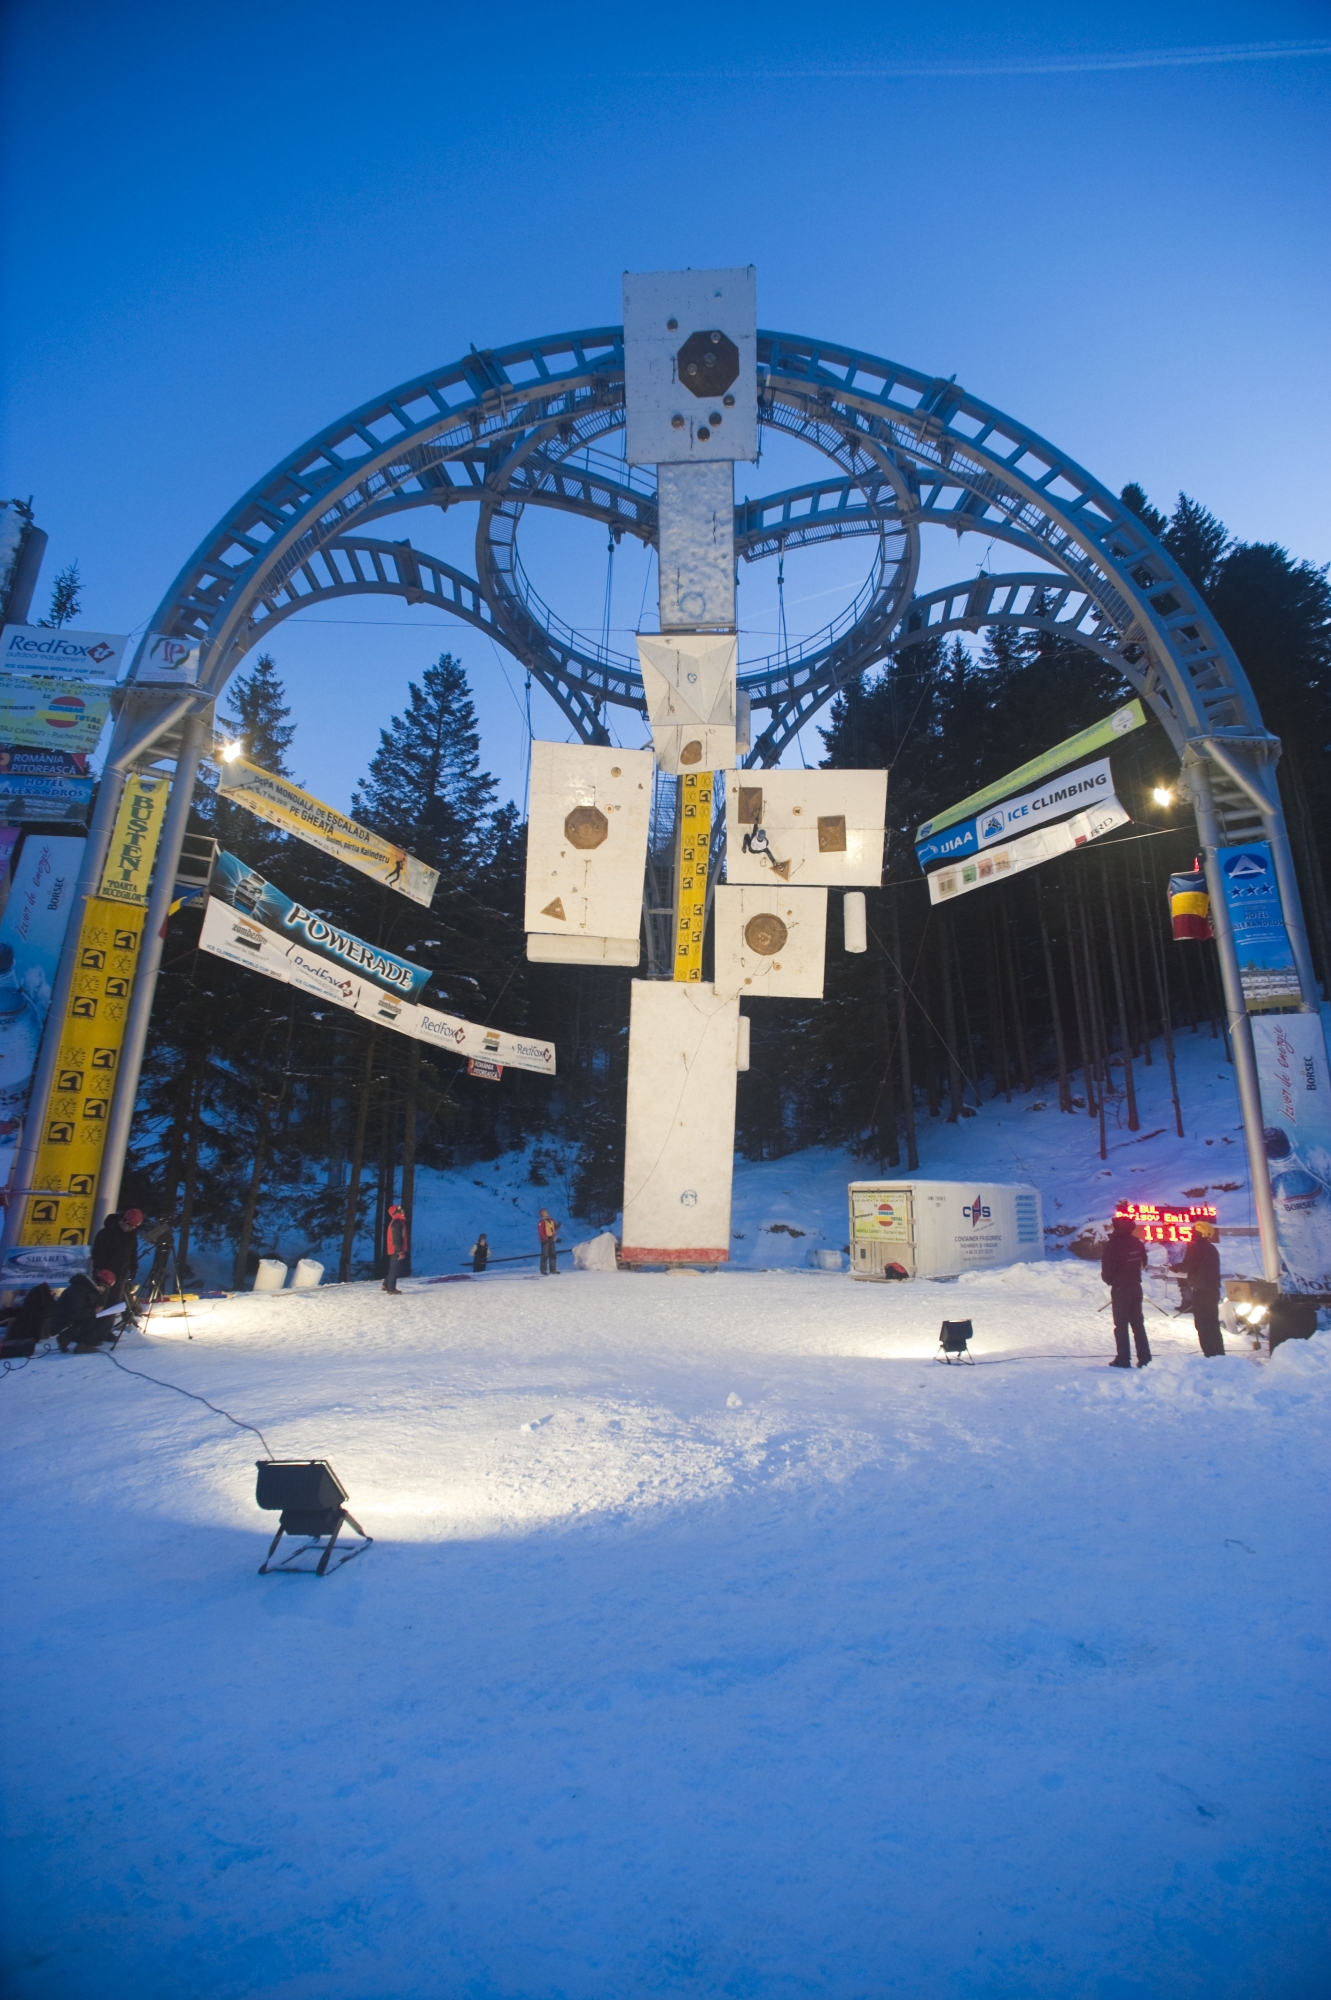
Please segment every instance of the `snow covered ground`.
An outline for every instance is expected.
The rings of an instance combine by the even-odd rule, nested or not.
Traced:
[[[1067,1258],[951,1283],[877,1287],[806,1271],[528,1276],[521,1267],[387,1297],[371,1284],[218,1302],[125,1339],[117,1358],[259,1424],[276,1455],[328,1455],[376,1546],[329,1579],[256,1575],[272,1522],[253,1506],[255,1439],[202,1406],[89,1357],[50,1355],[5,1378],[5,1990],[20,2000],[278,1996],[291,2000],[616,2000],[635,1995],[820,1996],[1316,1996],[1329,1990],[1327,1467],[1331,1337],[1205,1363],[1188,1324],[1151,1311],[1152,1368],[1115,1374],[1095,1268]],[[735,1224],[814,1213],[814,1196],[782,1161],[746,1180]],[[975,1367],[933,1361],[942,1316],[974,1319]]]

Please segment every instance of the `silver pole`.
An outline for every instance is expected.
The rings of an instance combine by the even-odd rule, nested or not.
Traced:
[[[194,695],[180,696],[148,723],[124,712],[119,720],[99,785],[96,805],[85,844],[83,862],[64,938],[20,1145],[17,1149],[11,1189],[30,1189],[41,1141],[41,1128],[55,1079],[63,1024],[77,967],[77,955],[87,901],[97,894],[126,776],[131,763],[193,706]],[[26,1195],[13,1193],[5,1213],[2,1254],[18,1243],[27,1208]]]
[[[136,972],[106,1136],[93,1219],[93,1232],[119,1204],[120,1188],[167,923],[206,727],[202,714],[194,714],[185,721],[147,909],[140,960]]]
[[[1233,935],[1221,877],[1218,850],[1222,843],[1208,769],[1200,753],[1191,744],[1183,764],[1191,791],[1209,891],[1211,919],[1217,946],[1251,1180],[1257,1214],[1265,1279],[1278,1285],[1281,1267],[1268,1162],[1263,1139],[1263,1118],[1251,1024],[1245,1006]]]

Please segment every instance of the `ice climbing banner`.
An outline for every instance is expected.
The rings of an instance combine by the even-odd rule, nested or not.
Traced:
[[[1287,1287],[1305,1293],[1331,1292],[1331,1093],[1325,1036],[1319,1014],[1259,1015],[1252,1024],[1262,1103],[1265,1147],[1270,1172],[1281,1261]]]
[[[1115,795],[1109,760],[1104,758],[1069,771],[1036,789],[1004,799],[970,819],[916,844],[916,858],[923,871],[934,863],[957,860],[1023,834],[1038,826],[1107,800]]]
[[[300,940],[330,959],[394,993],[411,1000],[417,999],[431,976],[430,970],[411,964],[363,940],[314,911],[294,901],[228,851],[222,851],[217,858],[210,884],[210,894],[235,908],[251,913],[262,926],[295,940]]]
[[[1136,698],[1110,716],[1067,739],[922,824],[915,837],[918,844],[943,829],[979,815],[985,808],[999,804],[1025,787],[1032,786],[1095,751],[1107,748],[1145,724],[1146,718],[1141,702]]]
[[[1128,822],[1130,816],[1113,794],[1107,799],[1070,818],[986,850],[957,864],[937,869],[927,876],[932,904],[938,904],[982,886],[1009,879],[1014,874],[1071,851]]]
[[[243,806],[262,819],[418,903],[429,906],[437,886],[438,872],[362,825],[307,794],[287,780],[237,757],[220,764],[220,788],[229,802]]]

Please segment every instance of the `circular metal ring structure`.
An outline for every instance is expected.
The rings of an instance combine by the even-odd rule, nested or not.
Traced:
[[[771,766],[804,723],[868,667],[922,640],[1001,624],[1053,632],[1113,661],[1154,710],[1176,746],[1226,740],[1268,762],[1271,745],[1242,667],[1196,591],[1145,527],[1108,489],[1036,433],[947,381],[834,343],[766,331],[758,334],[759,425],[812,447],[831,464],[829,477],[736,506],[736,560],[748,562],[827,540],[867,536],[874,546],[866,582],[838,619],[793,651],[742,664],[739,684],[765,721],[746,762]],[[361,407],[293,452],[234,507],[185,566],[150,623],[151,631],[200,643],[202,686],[216,696],[247,653],[287,617],[329,598],[380,592],[447,611],[489,633],[544,686],[585,741],[606,743],[605,706],[645,707],[636,659],[589,640],[542,600],[522,565],[518,531],[526,508],[555,507],[656,544],[655,481],[604,447],[624,423],[622,329],[604,326],[468,355]],[[1030,566],[916,596],[921,531],[932,526],[1004,543]],[[382,532],[388,517],[419,507],[477,506],[475,575]]]

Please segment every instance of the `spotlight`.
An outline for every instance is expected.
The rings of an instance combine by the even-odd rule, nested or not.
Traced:
[[[1153,791],[1152,796],[1155,803],[1162,808],[1170,806],[1173,802],[1173,793],[1171,788],[1164,786],[1156,786]]]
[[[974,1357],[969,1353],[968,1344],[974,1333],[971,1320],[951,1321],[945,1320],[940,1329],[940,1347],[943,1361],[952,1366],[954,1357],[959,1361],[964,1358],[974,1364]]]
[[[343,1524],[349,1524],[363,1540],[357,1547],[345,1546],[333,1568],[340,1567],[370,1546],[372,1540],[343,1506],[349,1496],[327,1461],[264,1461],[257,1461],[256,1503],[264,1511],[280,1511],[280,1525],[258,1574],[267,1574],[282,1534],[305,1538],[302,1546],[293,1550],[282,1562],[272,1566],[275,1572],[325,1575]],[[325,1536],[328,1540],[316,1566],[298,1565],[299,1556],[314,1552]]]
[[[227,744],[223,747],[220,753],[221,760],[230,763],[239,758],[243,753],[243,744],[238,741]]]

